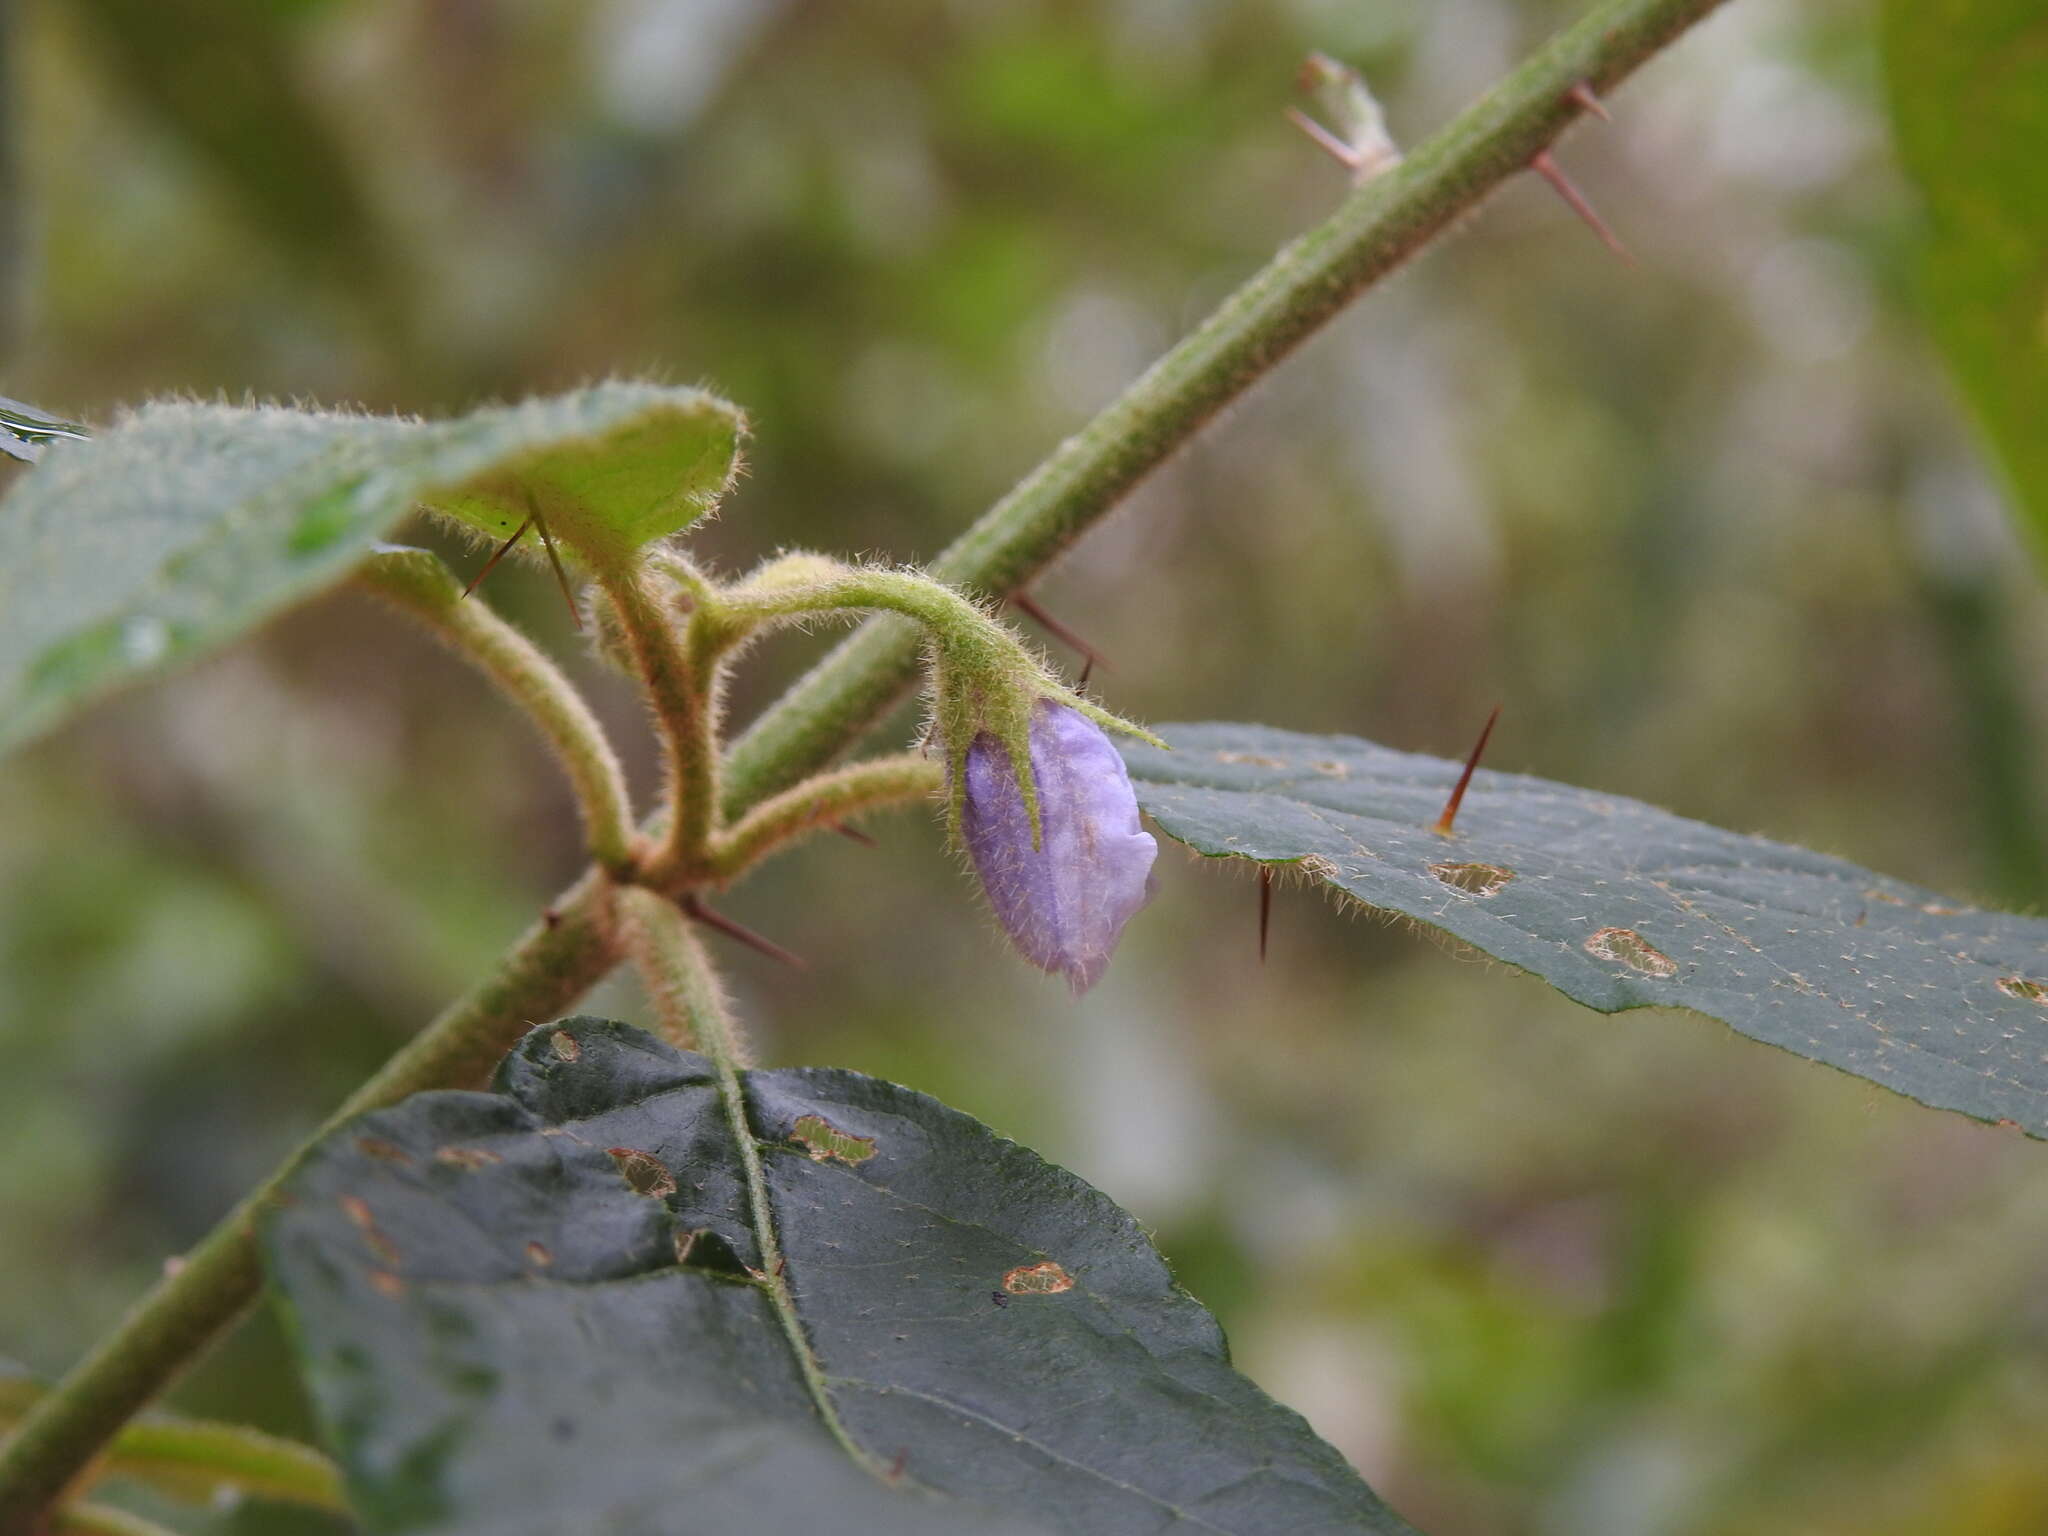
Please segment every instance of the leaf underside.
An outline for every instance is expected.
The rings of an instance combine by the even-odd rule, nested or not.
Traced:
[[[304,1372],[367,1529],[378,1532],[833,1532],[837,1536],[1006,1533],[1409,1532],[1308,1426],[1231,1369],[1214,1319],[1180,1289],[1132,1217],[1076,1178],[924,1095],[845,1071],[753,1071],[742,1078],[794,1309],[824,1398],[861,1460],[835,1442],[772,1302],[738,1157],[710,1065],[626,1026],[582,1018],[538,1029],[506,1060],[493,1094],[431,1093],[342,1129],[307,1159],[263,1233],[272,1281],[289,1318]]]
[[[1924,1103],[2048,1136],[2048,922],[1968,907],[1825,856],[1683,819],[1638,802],[1519,775],[1477,773],[1449,838],[1432,830],[1461,765],[1340,736],[1313,736],[1249,725],[1207,723],[1158,726],[1175,751],[1122,744],[1142,809],[1170,836],[1204,854],[1290,865],[1372,907],[1404,914],[1536,975],[1575,1000],[1605,1013],[1658,1005],[1687,1008],[1724,1021],[1743,1034],[1874,1082]]]
[[[518,527],[529,494],[542,505],[556,536],[596,564],[686,527],[710,509],[731,477],[741,427],[736,411],[698,390],[612,383],[441,422],[283,409],[171,402],[148,405],[91,442],[53,441],[0,505],[0,751],[30,739],[116,686],[204,654],[346,575],[394,525],[420,504],[431,504],[501,539]]]

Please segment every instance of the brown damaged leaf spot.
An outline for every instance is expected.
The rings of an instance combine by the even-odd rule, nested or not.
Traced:
[[[1309,854],[1298,860],[1298,866],[1302,872],[1316,878],[1333,882],[1340,878],[1340,871],[1333,861],[1319,854]]]
[[[1488,863],[1437,863],[1427,866],[1428,872],[1443,884],[1466,894],[1483,899],[1494,896],[1516,877],[1513,870]]]
[[[502,1162],[500,1154],[482,1146],[448,1145],[437,1149],[434,1155],[437,1161],[472,1171]]]
[[[411,1157],[398,1145],[382,1138],[371,1136],[361,1136],[355,1140],[356,1150],[363,1155],[377,1160],[402,1166],[411,1165]]]
[[[2000,992],[2010,997],[2033,1003],[2039,1006],[2048,1007],[2048,984],[2036,979],[2017,976],[1999,977],[1996,984]]]
[[[694,1249],[699,1239],[709,1231],[708,1227],[676,1231],[673,1236],[675,1260],[678,1265],[688,1265]]]
[[[551,1033],[550,1044],[554,1055],[563,1062],[574,1062],[580,1059],[581,1053],[580,1045],[573,1035],[566,1031],[557,1029]]]
[[[369,1283],[379,1294],[389,1299],[396,1299],[404,1296],[406,1288],[405,1283],[399,1275],[386,1270],[374,1269],[369,1272]]]
[[[1891,905],[1907,905],[1903,898],[1891,893],[1874,888],[1865,891],[1864,895],[1869,900]]]
[[[361,1234],[366,1245],[377,1259],[394,1269],[399,1266],[401,1257],[394,1243],[379,1228],[366,1201],[356,1195],[339,1196],[339,1203],[345,1215]]]
[[[614,1147],[607,1149],[624,1179],[636,1193],[653,1198],[663,1198],[676,1192],[678,1184],[671,1170],[655,1156],[642,1150],[623,1147]]]
[[[535,1239],[525,1244],[525,1251],[528,1261],[537,1268],[546,1268],[553,1264],[553,1255],[547,1247]]]
[[[1073,1289],[1075,1282],[1058,1262],[1048,1260],[1011,1269],[1002,1278],[1002,1290],[1009,1295],[1045,1295],[1061,1293]]]
[[[1671,958],[1650,944],[1632,929],[1610,927],[1598,930],[1585,941],[1583,947],[1589,954],[1625,965],[1643,974],[1666,980],[1676,974],[1678,966]]]
[[[860,1164],[876,1154],[876,1139],[843,1132],[821,1116],[807,1113],[795,1122],[791,1139],[805,1149],[812,1161],[821,1162],[835,1159],[850,1164]]]
[[[1231,751],[1219,751],[1214,755],[1217,761],[1224,764],[1253,766],[1275,770],[1285,770],[1290,766],[1285,759],[1264,755]]]
[[[1347,778],[1351,770],[1348,765],[1338,760],[1328,759],[1312,761],[1309,766],[1318,774],[1333,778]]]

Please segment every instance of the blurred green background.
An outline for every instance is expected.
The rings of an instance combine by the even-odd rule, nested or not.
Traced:
[[[150,393],[300,399],[436,413],[616,372],[712,383],[754,413],[750,476],[698,548],[729,570],[788,543],[913,560],[930,554],[1272,251],[1341,196],[1343,175],[1281,119],[1300,57],[1319,48],[1366,68],[1402,141],[1417,142],[1581,6],[1576,0],[909,0],[878,7],[753,0],[48,0],[5,12],[2,391],[92,421]],[[1256,963],[1254,882],[1166,848],[1160,890],[1104,984],[1081,1004],[1007,955],[930,816],[878,821],[879,849],[828,838],[769,868],[727,907],[809,958],[807,974],[726,956],[767,1060],[847,1064],[928,1089],[1086,1175],[1137,1213],[1230,1333],[1240,1366],[1308,1417],[1430,1536],[1738,1536],[2048,1531],[2048,1147],[1917,1107],[1677,1012],[1600,1017],[1444,944],[1283,891],[1269,964]],[[1627,272],[1531,177],[1372,296],[1209,432],[1038,588],[1047,606],[1109,654],[1105,702],[1142,719],[1249,718],[1455,756],[1504,701],[1489,760],[1805,844],[1972,898],[2037,910],[2048,887],[2036,777],[2048,612],[1914,312],[1915,211],[1886,142],[1871,8],[1843,0],[1740,0],[1644,73],[1560,157],[1641,259]],[[0,1354],[54,1373],[363,1074],[482,968],[579,866],[571,805],[532,738],[465,669],[381,610],[336,597],[163,686],[126,696],[0,769]],[[179,1391],[186,1407],[307,1432],[274,1326],[262,1317]],[[589,682],[645,793],[655,764],[631,690],[587,661],[545,572],[502,569],[489,594]],[[793,639],[762,655],[736,691],[744,718],[822,645]],[[252,1506],[205,1522],[250,1535],[333,1527]],[[630,986],[612,982],[592,1008],[644,1020]]]

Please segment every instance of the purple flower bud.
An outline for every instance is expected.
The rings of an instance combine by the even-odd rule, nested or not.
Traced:
[[[1041,837],[1034,848],[1031,821],[1006,749],[991,734],[979,734],[968,750],[961,832],[997,919],[1025,958],[1049,972],[1066,976],[1077,995],[1092,986],[1105,970],[1125,923],[1149,900],[1156,843],[1142,828],[1128,772],[1105,733],[1089,719],[1066,705],[1041,699],[1032,713],[1028,744],[1038,799]]]

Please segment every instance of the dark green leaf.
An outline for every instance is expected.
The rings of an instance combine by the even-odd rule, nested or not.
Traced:
[[[743,1168],[711,1067],[624,1025],[575,1020],[534,1031],[501,1069],[497,1094],[430,1093],[346,1127],[308,1159],[264,1232],[271,1276],[290,1317],[305,1373],[366,1524],[376,1532],[833,1532],[835,1536],[929,1533],[1407,1532],[1335,1453],[1229,1366],[1217,1324],[1172,1278],[1136,1223],[1095,1189],[958,1113],[912,1091],[840,1070],[745,1073],[746,1110],[786,1263],[787,1324],[761,1260]]]
[[[1537,975],[1570,997],[1603,1012],[1664,1005],[1701,1011],[1752,1037],[1854,1074],[1925,1103],[2048,1136],[2048,922],[1967,907],[1825,856],[1683,819],[1635,801],[1512,774],[1476,774],[1450,838],[1432,830],[1461,765],[1340,736],[1311,736],[1244,724],[1184,724],[1157,727],[1174,752],[1122,743],[1142,807],[1167,834],[1205,854],[1292,865],[1369,906],[1405,914]]]
[[[1927,205],[1926,291],[1936,333],[1976,413],[2002,458],[2043,557],[2048,557],[2048,153],[2048,10],[2037,0],[1888,0],[1884,18],[1885,52],[1897,146]]]
[[[265,407],[154,403],[90,442],[53,441],[0,506],[0,749],[25,741],[118,684],[201,654],[345,575],[417,503],[432,502],[501,537],[512,534],[529,493],[544,505],[555,533],[598,561],[620,559],[646,541],[686,526],[707,511],[731,475],[740,422],[733,409],[700,391],[613,383],[438,423]]]

